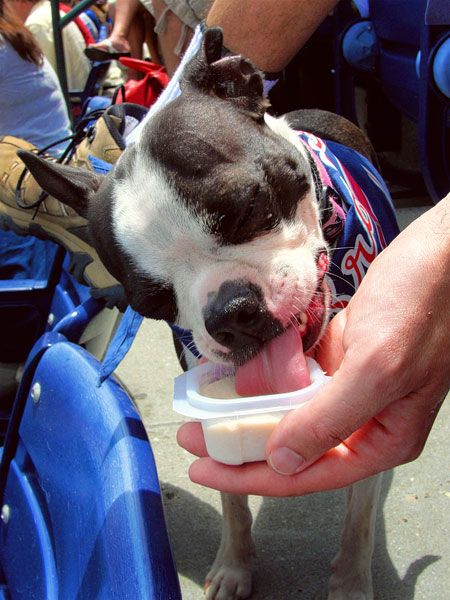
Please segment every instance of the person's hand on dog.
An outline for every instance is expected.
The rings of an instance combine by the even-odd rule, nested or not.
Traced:
[[[231,493],[282,496],[300,495],[327,489],[340,488],[376,473],[415,459],[421,452],[450,383],[450,194],[444,200],[413,223],[375,260],[350,303],[331,323],[317,356],[323,368],[334,376],[310,403],[286,415],[272,435],[266,447],[267,462],[251,463],[237,467],[223,465],[207,457],[200,423],[186,423],[178,432],[178,444],[201,458],[191,465],[189,476],[196,483]]]

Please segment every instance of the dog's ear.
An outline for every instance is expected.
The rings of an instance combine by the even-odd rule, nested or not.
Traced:
[[[17,154],[25,164],[38,184],[49,194],[58,200],[74,209],[77,213],[86,218],[88,211],[88,206],[90,201],[97,191],[105,176],[82,169],[51,162],[36,154],[25,150],[18,150]]]
[[[251,61],[240,55],[231,55],[222,57],[223,35],[221,28],[211,28],[205,32],[200,49],[190,62],[186,66],[180,83],[182,89],[186,89],[190,86],[194,86],[206,94],[213,94],[222,99],[231,102],[257,120],[262,120],[269,103],[264,95],[263,84],[263,74],[255,67]]]

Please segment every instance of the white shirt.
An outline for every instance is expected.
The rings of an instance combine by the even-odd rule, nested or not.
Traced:
[[[83,36],[75,22],[70,22],[63,30],[62,34],[68,87],[69,91],[76,91],[84,89],[89,74],[91,69],[91,63],[84,53],[84,49],[86,46]],[[41,48],[44,54],[57,73],[57,69],[52,22],[51,5],[47,0],[41,0],[32,9],[25,23],[26,27],[33,33]],[[60,14],[62,18],[66,14],[61,11]]]

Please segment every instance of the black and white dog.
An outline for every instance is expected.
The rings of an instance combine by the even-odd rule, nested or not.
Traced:
[[[32,153],[19,153],[37,181],[46,191],[88,219],[93,246],[112,275],[123,284],[130,306],[146,317],[167,320],[191,331],[199,352],[210,360],[242,366],[274,338],[281,335],[291,326],[301,325],[304,351],[313,346],[321,336],[329,318],[330,296],[322,266],[327,253],[311,161],[304,147],[289,124],[354,148],[370,160],[375,156],[367,139],[359,129],[337,116],[317,111],[301,111],[281,120],[267,115],[261,75],[249,61],[239,56],[222,57],[222,33],[217,28],[206,31],[200,53],[187,65],[181,81],[182,94],[157,112],[144,126],[138,140],[127,148],[107,177],[48,162]],[[352,486],[348,494],[348,509],[342,546],[335,560],[328,596],[330,600],[368,599],[373,597],[370,570],[379,479],[375,477]],[[251,561],[254,550],[251,534],[251,518],[245,498],[223,494],[225,521],[223,538],[216,561],[207,577],[207,598],[222,599],[246,598],[251,592]]]

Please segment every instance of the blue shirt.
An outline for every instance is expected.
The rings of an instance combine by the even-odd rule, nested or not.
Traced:
[[[0,33],[0,135],[9,135],[23,139],[33,144],[40,149],[71,134],[71,127],[64,99],[57,76],[52,67],[44,57],[43,64],[39,66],[22,58]],[[57,157],[64,150],[68,143],[67,141],[48,151]]]

